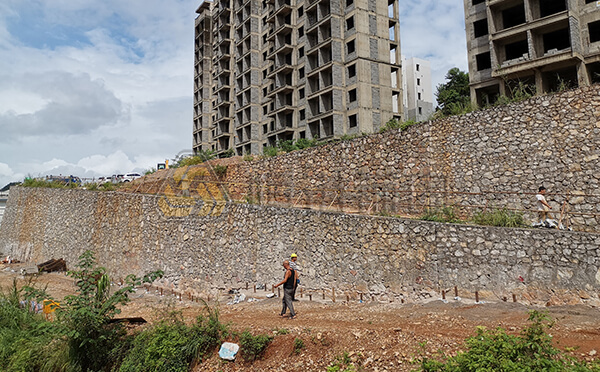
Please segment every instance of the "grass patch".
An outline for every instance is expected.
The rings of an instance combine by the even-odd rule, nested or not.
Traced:
[[[200,362],[206,356],[220,345],[228,331],[228,327],[220,322],[218,316],[218,310],[205,306],[204,313],[196,319],[196,323],[190,326],[186,325],[180,313],[175,312],[155,326],[138,334],[132,342],[132,348],[117,371],[122,372],[142,372],[161,371],[186,372],[190,370],[190,365]]]
[[[304,344],[303,340],[299,338],[295,338],[294,343],[293,354],[299,354],[302,350],[304,348]]]
[[[261,334],[254,336],[249,332],[251,331],[245,330],[240,336],[239,342],[243,358],[247,361],[253,361],[260,357],[264,352],[269,344],[272,342],[273,338],[272,336]]]
[[[417,122],[413,120],[408,120],[403,122],[399,122],[396,118],[392,118],[382,127],[380,128],[379,133],[383,133],[392,130],[397,130],[404,131],[410,127],[416,124],[417,124]]]
[[[599,361],[589,362],[579,361],[565,352],[556,348],[552,341],[552,337],[548,332],[555,323],[548,317],[547,313],[534,310],[529,313],[530,325],[521,331],[520,335],[508,335],[505,330],[499,327],[494,330],[489,330],[484,327],[478,327],[476,335],[466,339],[467,350],[451,357],[441,354],[440,360],[435,360],[425,356],[424,349],[422,355],[412,362],[419,365],[421,371],[530,371],[600,371],[600,365]],[[422,344],[423,350],[426,344]]]
[[[506,207],[502,209],[495,209],[492,211],[484,211],[476,213],[472,218],[472,222],[479,225],[503,227],[529,227],[525,220],[522,213],[508,210]]]
[[[421,220],[428,221],[446,223],[457,223],[464,222],[456,215],[455,208],[447,206],[440,208],[431,208],[426,210],[424,214],[420,218]]]

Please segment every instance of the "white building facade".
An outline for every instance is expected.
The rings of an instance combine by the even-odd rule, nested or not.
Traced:
[[[429,61],[417,58],[411,58],[403,61],[403,69],[402,67],[404,85],[403,89],[404,95],[403,94],[405,120],[423,121],[428,119],[434,111],[431,70]]]

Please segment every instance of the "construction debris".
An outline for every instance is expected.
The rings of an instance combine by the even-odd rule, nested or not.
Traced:
[[[11,256],[6,256],[6,258],[2,260],[2,261],[3,264],[7,264],[20,263],[20,261],[16,259],[9,257]]]
[[[226,342],[221,345],[221,347],[219,351],[219,357],[226,360],[233,361],[235,360],[235,357],[239,349],[239,345],[238,345],[234,343]]]
[[[40,272],[48,272],[67,271],[67,268],[66,263],[63,258],[57,259],[59,260],[52,259],[43,263],[37,265],[39,273]]]

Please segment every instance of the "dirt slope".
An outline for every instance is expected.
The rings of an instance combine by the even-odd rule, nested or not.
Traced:
[[[425,352],[432,356],[439,350],[453,353],[461,348],[466,337],[474,334],[476,326],[502,327],[513,333],[518,333],[526,324],[528,306],[519,303],[489,302],[478,304],[468,299],[442,301],[438,300],[417,303],[335,302],[303,298],[294,304],[299,316],[293,320],[278,317],[281,304],[278,298],[265,299],[266,292],[252,293],[246,295],[259,301],[227,305],[231,297],[224,294],[218,301],[221,320],[229,323],[236,332],[248,329],[255,333],[268,333],[276,336],[262,359],[251,363],[242,361],[228,362],[220,360],[216,353],[193,371],[323,371],[346,353],[354,363],[365,371],[410,371],[417,367],[410,361],[422,351],[421,344],[426,343]],[[560,347],[576,347],[576,355],[581,358],[592,359],[600,349],[600,311],[595,307],[583,305],[544,307],[557,322],[551,332]],[[133,297],[133,301],[124,309],[122,316],[142,316],[152,323],[172,309],[181,310],[186,318],[191,320],[200,313],[203,304],[140,289]],[[63,274],[51,273],[34,278],[37,287],[47,286],[49,292],[57,299],[73,291],[73,281]],[[20,286],[30,280],[18,274],[18,266],[4,267],[0,265],[0,285],[5,291],[15,278]],[[305,346],[298,353],[294,353],[294,341],[300,338]],[[213,300],[211,305],[218,304]]]

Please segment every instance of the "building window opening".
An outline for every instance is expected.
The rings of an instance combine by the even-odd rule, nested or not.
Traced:
[[[511,60],[523,57],[524,54],[528,54],[528,44],[526,39],[505,45],[505,52],[506,56],[505,60]]]
[[[472,5],[476,5],[482,3],[483,3],[486,1],[484,0],[472,0]]]
[[[349,117],[349,127],[352,128],[357,126],[358,125],[357,120],[357,115],[355,114],[350,116]]]
[[[491,57],[490,52],[487,52],[476,55],[477,72],[478,71],[479,71],[492,68],[491,67]]]
[[[588,27],[590,43],[600,41],[600,21],[596,21],[594,22],[588,23]]]
[[[355,64],[348,67],[348,77],[351,78],[356,76],[356,66]]]
[[[487,18],[484,18],[484,19],[476,21],[473,24],[474,30],[474,34],[475,38],[483,36],[488,35],[489,31],[488,30],[488,25]]]
[[[559,51],[565,49],[571,48],[570,41],[569,30],[567,28],[548,33],[543,35],[544,54],[554,50]]]
[[[564,0],[540,0],[539,4],[540,8],[540,17],[544,17],[561,12],[567,10],[566,1]]]
[[[346,28],[347,30],[351,30],[354,29],[354,17],[352,16],[346,20]]]
[[[353,89],[349,91],[349,102],[355,102],[357,99],[357,93],[356,89]]]
[[[596,62],[588,65],[588,74],[590,78],[591,84],[600,83],[600,62]]]
[[[506,9],[502,11],[503,27],[504,29],[516,26],[522,24],[526,22],[525,12],[523,3],[518,5],[511,8]]]
[[[574,66],[558,70],[545,72],[542,76],[542,79],[544,91],[549,92],[556,92],[574,88],[578,87],[577,72],[576,67]]]
[[[351,54],[355,52],[355,40],[351,40],[353,41],[349,41],[346,45],[347,49],[347,54]]]

